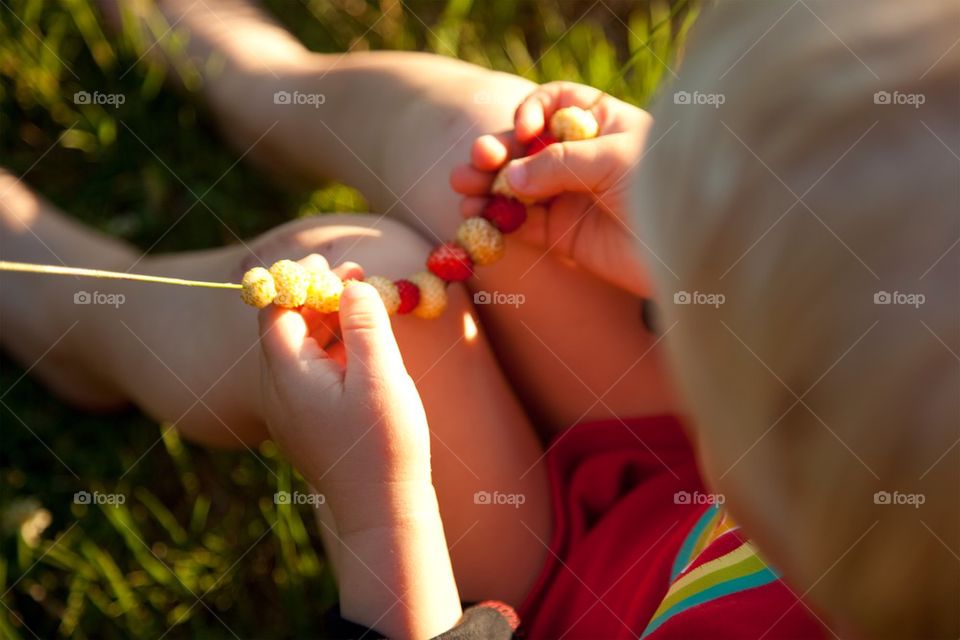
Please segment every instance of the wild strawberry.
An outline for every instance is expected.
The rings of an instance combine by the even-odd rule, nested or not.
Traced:
[[[394,282],[400,298],[400,303],[396,311],[399,314],[406,314],[411,312],[418,306],[420,299],[420,290],[418,286],[409,280],[405,279],[401,279]]]
[[[260,267],[256,267],[247,271],[244,275],[242,281],[241,299],[245,303],[260,309],[264,308],[272,303],[277,293],[273,277],[267,269]]]
[[[273,264],[269,271],[274,281],[277,291],[274,301],[275,305],[287,308],[295,308],[303,305],[306,300],[311,279],[310,272],[303,266],[296,262],[289,260],[282,260]]]
[[[486,205],[482,213],[482,217],[488,220],[502,233],[510,233],[516,230],[525,222],[527,215],[526,206],[517,200],[500,195],[494,195]]]
[[[448,242],[438,246],[432,251],[427,260],[427,267],[430,272],[448,282],[467,280],[472,274],[472,261],[466,250],[454,242]]]
[[[525,156],[531,156],[541,151],[549,145],[559,142],[559,140],[549,132],[543,132],[542,134],[536,137],[528,143],[525,152]]]
[[[569,141],[582,140],[596,137],[599,131],[599,125],[592,112],[576,106],[571,106],[560,109],[553,114],[550,121],[550,133],[561,141]]]
[[[482,266],[491,264],[501,259],[505,251],[503,234],[489,221],[481,217],[472,217],[463,221],[458,228],[456,236],[457,242],[466,249],[474,264]]]
[[[497,174],[491,187],[491,193],[495,195],[499,195],[511,198],[519,201],[525,204],[533,204],[535,199],[524,197],[515,192],[509,182],[506,176],[506,167],[503,167]]]
[[[308,308],[324,313],[334,313],[338,311],[340,298],[344,288],[344,284],[336,274],[328,270],[312,270],[310,283],[307,298],[305,303]]]
[[[363,281],[374,287],[378,292],[389,315],[393,315],[399,307],[401,301],[399,292],[397,287],[390,279],[380,276],[368,276]]]
[[[415,316],[426,319],[435,318],[442,314],[447,304],[446,283],[432,273],[426,271],[422,271],[409,276],[409,280],[419,289],[419,301],[413,312]]]

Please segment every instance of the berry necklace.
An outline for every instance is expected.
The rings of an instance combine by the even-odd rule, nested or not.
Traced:
[[[472,275],[475,266],[486,266],[502,258],[505,250],[504,235],[517,230],[526,221],[528,202],[523,201],[514,193],[501,169],[491,187],[492,197],[479,217],[466,218],[458,227],[455,240],[440,244],[428,256],[425,270],[395,281],[381,276],[369,276],[363,280],[377,289],[389,314],[411,314],[426,319],[440,316],[447,305],[446,285],[450,282],[464,281]],[[240,289],[243,302],[259,309],[271,304],[286,308],[306,307],[325,313],[337,312],[344,283],[331,271],[309,269],[291,260],[280,260],[269,268],[255,267],[245,273],[240,284],[209,282],[99,270],[0,261],[0,270],[126,280],[225,289]],[[574,106],[557,110],[550,120],[549,132],[537,137],[527,145],[525,156],[530,156],[557,142],[588,139],[598,136],[599,126],[591,111]]]

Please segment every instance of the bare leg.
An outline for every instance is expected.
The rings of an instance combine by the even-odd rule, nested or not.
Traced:
[[[0,274],[4,295],[0,301],[0,343],[67,399],[91,406],[109,406],[128,398],[157,419],[172,421],[193,440],[227,446],[241,446],[265,436],[260,405],[256,314],[240,302],[235,292],[21,274]],[[422,395],[432,433],[432,466],[446,532],[461,593],[468,599],[500,598],[516,604],[529,587],[542,562],[545,550],[527,529],[548,540],[550,526],[549,503],[540,445],[519,403],[503,377],[482,333],[473,338],[464,335],[464,319],[475,317],[464,288],[451,287],[451,306],[441,319],[430,322],[408,317],[396,317],[394,328],[408,369]],[[350,258],[392,278],[417,270],[428,243],[403,225],[389,221],[372,229],[373,216],[352,215],[303,220],[279,228],[249,243],[252,253],[242,246],[144,259],[137,270],[200,279],[237,281],[247,265],[322,251],[334,264]],[[57,263],[57,255],[73,265],[125,269],[137,256],[125,246],[73,224],[0,172],[0,231],[0,258]],[[478,490],[523,494],[527,499],[521,510],[477,504],[473,496]],[[125,302],[119,306],[74,304],[74,293],[96,287],[100,292],[124,294]],[[490,539],[502,542],[494,552],[488,548]]]
[[[22,277],[0,272],[1,307],[0,340],[5,349],[65,400],[88,409],[108,409],[124,404],[125,399],[120,387],[98,368],[81,365],[74,359],[80,353],[84,362],[95,362],[97,355],[93,346],[82,334],[90,316],[100,310],[91,306],[74,304],[74,295],[82,291],[93,292],[91,282],[73,278]],[[132,260],[133,252],[130,248],[62,216],[50,215],[51,207],[39,199],[13,176],[0,169],[0,259],[40,263],[72,265],[82,263],[90,267],[113,268]],[[58,241],[69,237],[69,242]]]
[[[246,2],[238,0],[192,4],[178,0],[163,3],[169,19],[191,31],[190,54],[200,61],[216,53],[227,61],[223,74],[206,77],[205,94],[228,136],[244,149],[262,136],[254,154],[263,162],[312,179],[333,178],[360,188],[378,212],[403,219],[432,243],[451,237],[459,221],[458,198],[447,185],[450,168],[468,157],[471,141],[481,133],[511,129],[513,108],[534,87],[529,81],[438,56],[396,52],[319,55],[308,53]],[[584,419],[676,411],[676,403],[653,338],[641,326],[639,300],[575,269],[556,253],[544,256],[542,251],[508,240],[507,258],[470,281],[470,289],[523,295],[524,305],[486,305],[479,308],[498,357],[524,404],[550,432]],[[277,91],[324,95],[326,102],[318,108],[310,105],[275,104],[273,97]],[[261,47],[255,50],[242,44],[254,33]],[[492,98],[486,101],[474,99],[480,94]]]

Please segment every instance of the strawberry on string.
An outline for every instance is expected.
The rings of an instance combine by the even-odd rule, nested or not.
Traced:
[[[439,317],[447,305],[446,284],[471,278],[475,266],[489,265],[502,258],[505,250],[504,235],[516,231],[527,219],[526,205],[513,193],[501,172],[494,184],[492,197],[481,216],[464,220],[457,230],[456,241],[440,244],[428,256],[425,270],[395,281],[379,276],[370,276],[364,279],[378,291],[389,313],[410,314],[426,319]],[[326,313],[337,313],[344,284],[333,271],[311,269],[291,260],[280,260],[268,268],[256,267],[247,271],[239,284],[202,281],[90,269],[0,261],[0,271],[63,275],[198,287],[240,290],[241,301],[260,310],[271,304],[286,308],[307,308]],[[532,155],[557,142],[593,138],[600,129],[591,111],[575,107],[567,107],[556,112],[550,120],[549,132],[542,133],[528,144],[525,155]]]

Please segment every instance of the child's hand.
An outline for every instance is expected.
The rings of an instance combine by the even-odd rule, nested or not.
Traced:
[[[263,364],[262,383],[267,420],[271,434],[310,483],[324,493],[334,521],[337,546],[327,551],[336,554],[341,612],[346,619],[375,629],[389,637],[434,637],[453,627],[462,613],[430,471],[428,426],[420,397],[405,368],[386,310],[375,288],[361,282],[349,282],[342,293],[339,315],[320,315],[273,307],[264,308],[260,316]],[[358,277],[356,265],[338,268],[341,277]],[[314,255],[305,260],[313,268],[327,268],[322,258]],[[343,341],[334,340],[337,324]]]
[[[273,307],[262,310],[260,317],[263,363],[262,384],[267,420],[271,434],[308,481],[325,494],[342,534],[352,529],[392,524],[392,521],[374,522],[371,518],[404,517],[397,510],[405,498],[422,491],[432,495],[429,460],[429,433],[419,394],[405,368],[385,309],[375,288],[360,282],[349,282],[343,292],[339,314],[319,315]],[[333,338],[338,324],[342,342]]]
[[[527,223],[515,234],[519,239],[564,253],[600,277],[639,295],[650,294],[649,281],[637,247],[638,241],[630,227],[629,173],[639,164],[652,119],[646,112],[586,86],[567,82],[556,82],[541,86],[518,107],[515,116],[515,130],[506,134],[481,136],[474,143],[470,165],[457,166],[450,176],[454,190],[466,196],[461,207],[464,216],[479,215],[486,203],[494,175],[506,163],[507,179],[515,193],[541,203],[529,208]],[[591,109],[600,124],[599,136],[593,139],[552,144],[533,156],[521,158],[525,144],[541,133],[553,112],[568,105]]]

